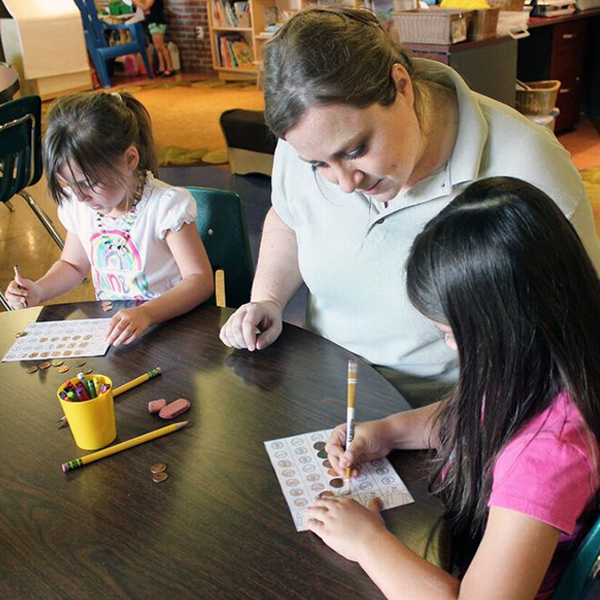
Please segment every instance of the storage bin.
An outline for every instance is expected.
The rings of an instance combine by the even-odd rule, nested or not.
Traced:
[[[466,11],[436,8],[425,10],[392,13],[394,25],[399,34],[400,42],[407,43],[452,44],[467,40],[468,16],[473,11]]]
[[[473,10],[468,29],[468,39],[477,41],[489,38],[495,36],[497,28],[500,10],[499,8],[490,8],[488,9],[483,9]]]
[[[528,82],[524,82],[532,89],[524,90],[517,88],[516,93],[516,108],[522,113],[528,115],[547,115],[551,113],[554,108],[561,82],[557,80],[544,80],[546,81]]]

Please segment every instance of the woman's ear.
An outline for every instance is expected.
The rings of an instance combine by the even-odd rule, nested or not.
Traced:
[[[395,63],[392,68],[391,75],[396,87],[398,94],[403,97],[412,104],[414,100],[414,93],[412,81],[405,67],[398,63]]]
[[[126,149],[124,153],[124,157],[125,165],[128,170],[132,172],[136,170],[140,162],[140,158],[138,150],[135,145],[131,145]]]

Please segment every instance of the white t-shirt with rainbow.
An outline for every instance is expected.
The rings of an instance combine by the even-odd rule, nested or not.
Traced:
[[[58,206],[58,218],[69,232],[78,236],[89,258],[96,295],[99,300],[149,300],[160,296],[175,286],[183,278],[165,239],[169,231],[178,231],[184,223],[194,223],[196,216],[196,203],[188,190],[168,185],[148,173],[142,197],[137,205],[135,218],[130,226],[131,216],[124,215],[117,218],[105,217],[99,220],[95,211],[77,200],[71,192],[67,190],[70,197]]]

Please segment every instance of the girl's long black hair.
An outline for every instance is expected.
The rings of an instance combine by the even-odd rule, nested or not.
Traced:
[[[459,380],[451,399],[444,403],[436,419],[440,445],[432,474],[432,489],[444,498],[461,562],[470,560],[484,532],[494,464],[499,452],[516,431],[551,404],[561,389],[567,391],[595,436],[600,442],[600,291],[597,274],[575,230],[547,194],[524,181],[504,176],[475,181],[424,227],[414,243],[407,264],[407,290],[412,303],[427,317],[450,326],[457,342],[459,358]]]

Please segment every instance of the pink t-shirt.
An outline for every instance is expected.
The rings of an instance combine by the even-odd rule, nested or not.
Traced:
[[[578,534],[586,517],[586,512],[600,485],[600,476],[598,462],[598,445],[593,435],[586,426],[582,416],[567,393],[560,393],[550,407],[536,417],[516,434],[499,455],[494,468],[492,490],[488,505],[511,509],[530,516],[561,530],[558,546],[536,599],[540,600],[550,597],[570,557],[567,553],[568,545]]]

